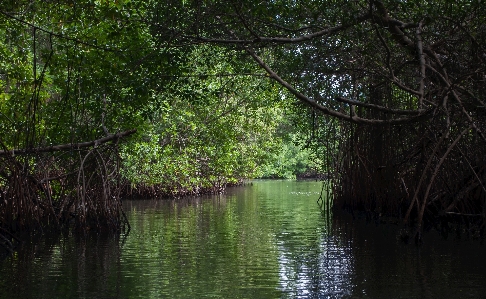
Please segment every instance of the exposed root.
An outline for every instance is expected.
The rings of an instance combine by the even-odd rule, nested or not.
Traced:
[[[98,231],[117,232],[129,227],[128,220],[122,209],[120,198],[121,191],[123,184],[119,175],[120,161],[118,155],[118,147],[116,143],[106,143],[93,147],[87,147],[54,153],[48,152],[17,156],[4,154],[0,156],[0,245],[8,253],[12,252],[20,241],[14,234],[29,232],[60,231],[70,230],[78,232],[92,230]]]

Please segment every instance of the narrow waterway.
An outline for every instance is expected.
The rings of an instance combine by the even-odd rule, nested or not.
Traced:
[[[225,195],[160,201],[148,200],[128,201],[124,203],[132,228],[127,236],[91,236],[86,238],[66,237],[44,238],[32,244],[25,244],[22,250],[0,263],[0,298],[483,298],[486,293],[486,247],[478,241],[451,235],[446,241],[436,233],[427,233],[423,246],[406,245],[397,239],[397,227],[354,220],[350,216],[334,215],[321,210],[316,202],[321,190],[321,183],[313,181],[277,181],[257,180],[251,185],[230,189]]]

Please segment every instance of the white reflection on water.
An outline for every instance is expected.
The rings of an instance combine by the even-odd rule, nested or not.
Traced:
[[[351,295],[353,291],[352,279],[354,275],[353,258],[350,246],[340,245],[336,237],[329,236],[321,239],[317,252],[302,252],[299,256],[286,248],[283,241],[278,241],[280,271],[279,271],[281,290],[284,293],[293,298],[327,298],[337,296],[342,297],[346,297]]]

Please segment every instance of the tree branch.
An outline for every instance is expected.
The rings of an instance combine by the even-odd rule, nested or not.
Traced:
[[[218,43],[225,44],[243,44],[266,43],[298,43],[307,41],[315,39],[315,38],[335,33],[342,31],[352,26],[360,23],[370,18],[372,14],[366,13],[366,14],[359,16],[352,22],[329,28],[324,29],[313,33],[293,38],[285,37],[257,37],[254,39],[216,39],[199,37],[185,36],[185,37],[200,41],[201,42]]]
[[[54,152],[59,151],[79,149],[88,147],[93,146],[97,146],[106,143],[110,141],[117,140],[120,138],[128,136],[136,132],[136,129],[126,131],[110,135],[109,136],[92,141],[80,143],[65,144],[46,147],[28,149],[6,150],[0,150],[0,156],[10,155],[14,156],[15,155],[21,155],[38,153],[47,152]]]
[[[263,61],[255,52],[246,46],[243,47],[261,67],[266,70],[270,77],[279,83],[300,100],[310,106],[325,114],[329,115],[348,121],[356,123],[367,124],[400,124],[413,122],[419,118],[421,118],[426,114],[422,112],[424,111],[419,111],[418,115],[412,117],[408,117],[382,120],[383,119],[368,119],[359,117],[355,115],[350,115],[339,112],[328,108],[320,104],[306,96],[298,91],[291,85],[279,76],[267,65]]]
[[[413,110],[409,110],[395,109],[389,108],[382,106],[373,104],[365,103],[353,100],[351,100],[341,97],[336,97],[336,100],[340,102],[372,109],[383,112],[388,113],[394,114],[411,115],[417,115],[424,114],[428,112],[428,110],[423,109]]]
[[[420,92],[419,101],[419,108],[422,108],[423,104],[424,95],[424,91],[425,72],[426,67],[425,66],[425,59],[423,51],[422,32],[422,20],[416,30],[417,45],[417,49],[419,58],[420,66],[420,77],[419,94]]]
[[[0,14],[12,19],[37,30],[47,33],[52,36],[62,39],[75,42],[89,47],[109,52],[119,52],[119,50],[95,45],[79,39],[74,38],[58,33],[48,30],[28,22],[24,20],[3,11],[0,11]]]

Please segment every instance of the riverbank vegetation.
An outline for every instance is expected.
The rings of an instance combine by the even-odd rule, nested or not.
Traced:
[[[47,230],[120,230],[128,225],[120,204],[122,198],[179,196],[223,191],[227,185],[241,184],[246,179],[266,174],[261,165],[267,165],[266,171],[275,176],[291,175],[277,173],[269,166],[272,160],[289,141],[284,133],[277,134],[291,105],[282,100],[283,91],[266,78],[265,73],[239,53],[211,45],[161,44],[151,23],[161,11],[148,2],[112,2],[84,1],[55,3],[12,1],[0,5],[0,64],[0,123],[2,127],[0,160],[0,230],[1,244],[10,251],[18,241],[17,235],[24,231],[41,233]],[[165,9],[166,14],[175,13]]]
[[[48,228],[120,230],[127,223],[120,206],[121,198],[172,196],[221,191],[248,178],[320,175],[329,179],[335,206],[364,212],[379,219],[393,218],[413,227],[412,234],[419,239],[425,222],[446,229],[451,220],[473,224],[483,232],[486,224],[486,161],[483,154],[486,147],[484,88],[485,45],[484,9],[479,1],[440,2],[350,1],[335,3],[315,1],[292,2],[214,1],[171,1],[167,2],[127,0],[111,1],[84,0],[55,2],[7,1],[0,5],[0,146],[0,212],[1,244],[11,249],[16,231],[40,231]]]

